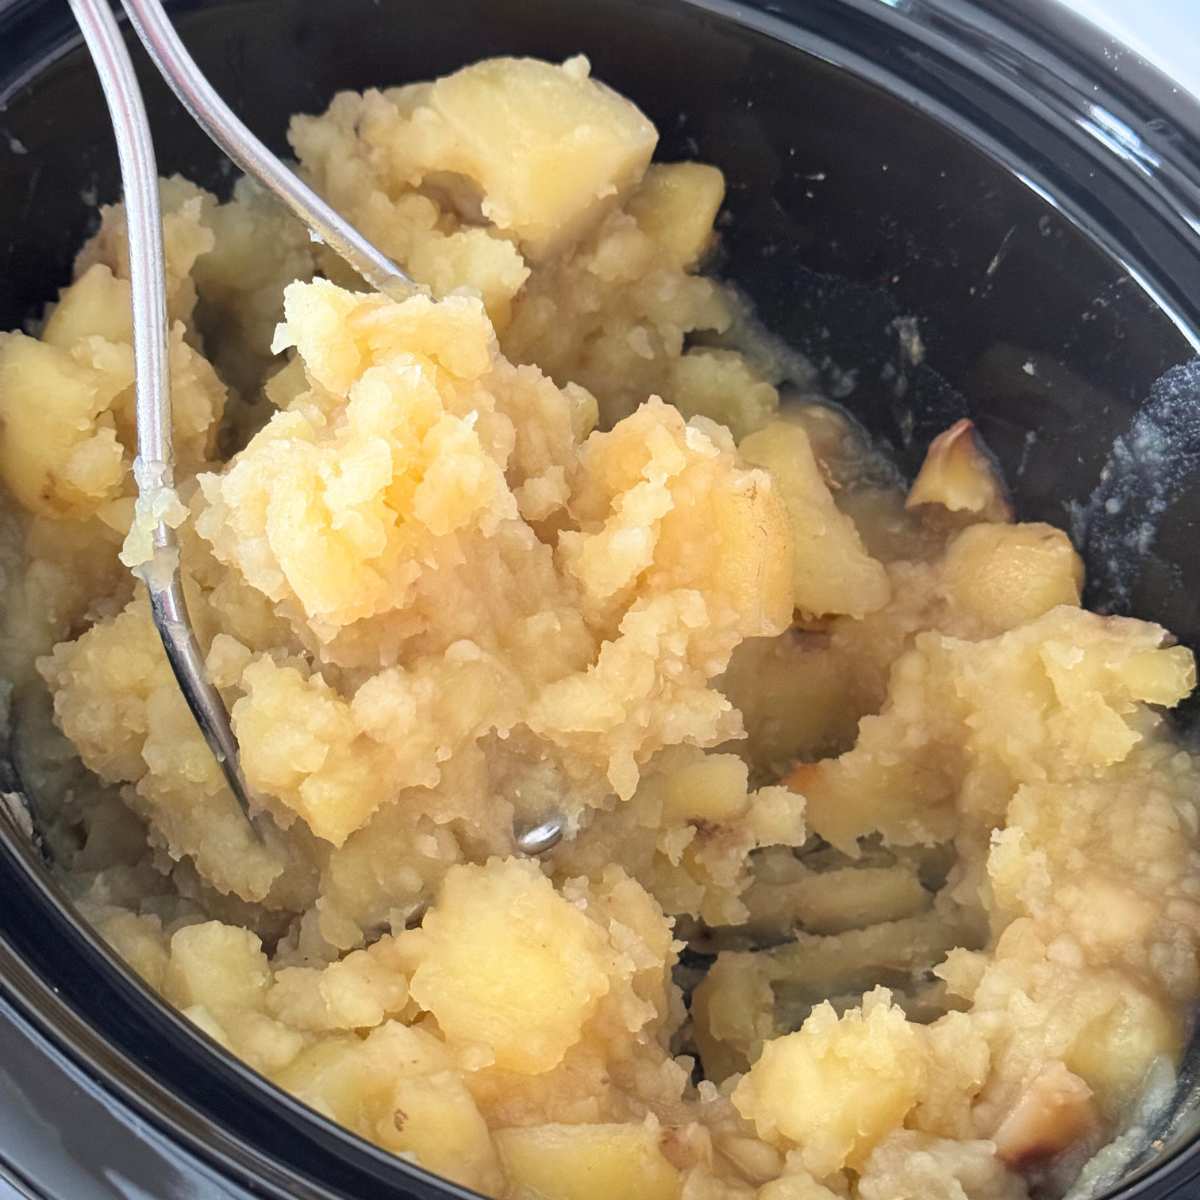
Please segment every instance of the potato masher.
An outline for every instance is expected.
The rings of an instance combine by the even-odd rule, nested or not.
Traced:
[[[173,490],[172,419],[168,370],[164,256],[156,160],[144,104],[127,49],[107,0],[69,0],[99,76],[116,137],[127,219],[134,334],[137,448],[134,475],[142,511],[156,512],[155,501]],[[160,73],[203,130],[234,163],[275,195],[308,227],[311,236],[334,249],[372,288],[401,299],[415,288],[413,281],[331,208],[257,139],[218,96],[184,47],[158,0],[122,0],[124,9]],[[153,618],[179,686],[240,807],[250,821],[253,811],[229,715],[208,674],[190,622],[183,590],[177,541],[173,529],[160,518],[153,531],[154,557],[138,571],[149,592]],[[517,848],[528,855],[548,851],[563,835],[563,819],[557,814],[514,834]]]

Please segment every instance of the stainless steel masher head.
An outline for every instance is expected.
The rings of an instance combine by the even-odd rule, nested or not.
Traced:
[[[174,486],[164,256],[155,154],[143,101],[130,59],[107,0],[69,0],[99,75],[116,137],[127,217],[134,332],[137,452],[134,468],[139,514],[158,514]],[[218,96],[187,51],[157,0],[123,0],[124,8],[161,74],[200,126],[234,163],[282,201],[308,228],[312,236],[328,245],[374,288],[399,299],[416,287],[410,278],[339,215],[263,145]],[[240,765],[238,746],[225,705],[209,678],[190,621],[183,591],[178,546],[173,529],[161,518],[153,528],[153,557],[137,570],[149,592],[153,617],[182,693],[247,820],[253,818],[251,799]],[[552,813],[540,823],[513,833],[517,848],[527,854],[545,853],[563,836],[564,820]]]

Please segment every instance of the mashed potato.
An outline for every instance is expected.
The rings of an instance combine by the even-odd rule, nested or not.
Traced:
[[[1120,1130],[1152,1068],[1177,1063],[1200,986],[1200,763],[1171,740],[1162,714],[1194,687],[1193,657],[1156,625],[1081,610],[1081,560],[1058,529],[1014,522],[1003,487],[968,422],[943,434],[908,492],[846,417],[820,403],[780,403],[775,381],[716,338],[732,326],[734,298],[697,270],[711,244],[724,181],[704,164],[651,164],[657,133],[636,107],[590,78],[587,63],[495,59],[431,83],[336,97],[324,116],[295,118],[290,138],[307,178],[423,285],[406,299],[374,295],[246,182],[224,203],[181,179],[163,181],[184,582],[212,676],[228,704],[259,815],[248,827],[178,693],[141,594],[117,558],[133,518],[133,375],[123,212],[109,208],[37,335],[0,335],[0,475],[3,481],[0,666],[13,687],[16,761],[80,910],[144,980],[217,1042],[320,1112],[427,1169],[504,1200],[1009,1200],[1061,1191],[1086,1157]],[[519,857],[514,834],[556,813],[568,836],[540,860]]]

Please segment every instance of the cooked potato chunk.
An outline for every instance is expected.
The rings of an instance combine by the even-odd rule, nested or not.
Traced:
[[[812,616],[839,613],[861,616],[885,605],[890,592],[883,566],[868,555],[851,520],[837,510],[803,430],[800,426],[780,421],[748,436],[739,447],[745,459],[770,471],[778,483],[790,518],[794,542],[794,584],[796,608]]]
[[[497,58],[468,67],[434,84],[427,96],[428,107],[444,124],[421,132],[430,139],[428,168],[465,175],[480,185],[482,211],[498,228],[513,232],[535,261],[574,239],[642,178],[657,140],[656,131],[634,105],[591,78],[586,59],[573,59],[559,68],[534,59]],[[515,143],[522,148],[515,155],[509,147]]]
[[[722,349],[700,347],[689,350],[671,366],[665,397],[687,417],[700,415],[728,426],[736,439],[741,441],[772,420],[779,406],[778,391],[754,370],[738,352]]]
[[[465,1186],[498,1195],[504,1180],[486,1123],[441,1041],[426,1031],[389,1020],[363,1040],[341,1034],[308,1048],[275,1076],[280,1084],[300,1099],[388,1149],[414,1157],[419,1164]]]
[[[621,1196],[635,1196],[649,1200],[677,1200],[681,1192],[681,1175],[660,1151],[658,1130],[646,1125],[623,1124],[619,1125],[545,1125],[496,1131],[496,1142],[507,1173],[517,1187],[519,1196],[547,1200],[609,1200]]]
[[[714,223],[724,197],[725,187],[722,173],[712,166],[693,162],[651,165],[629,201],[628,210],[639,226],[668,256],[671,263],[680,268],[692,267],[701,259],[711,243]]]
[[[1090,1088],[1061,1063],[1051,1063],[1038,1074],[1006,1117],[994,1135],[997,1151],[1002,1159],[1016,1168],[1028,1168],[1052,1158],[1077,1142],[1094,1129],[1098,1122]]]
[[[390,1129],[385,1119],[380,1128],[379,1141],[390,1150],[415,1157],[422,1166],[448,1179],[485,1192],[498,1192],[503,1177],[494,1144],[486,1123],[459,1073],[453,1069],[397,1079],[392,1095],[393,1110]]]
[[[981,443],[971,421],[962,419],[938,436],[931,444],[920,471],[909,492],[906,504],[911,508],[932,504],[938,505],[953,513],[965,513],[989,522],[1005,522],[1013,518],[1003,481],[995,464]]]
[[[1194,686],[1195,668],[1191,653],[1181,647],[1163,647],[1165,632],[1155,625],[1118,618],[1103,618],[1063,605],[1016,630],[978,643],[925,634],[895,665],[884,712],[862,719],[857,747],[838,758],[796,768],[790,783],[807,798],[811,826],[844,851],[854,853],[857,839],[879,829],[898,844],[930,844],[946,840],[960,828],[954,800],[965,773],[974,769],[992,780],[991,791],[981,784],[973,798],[977,817],[998,825],[1012,790],[1019,783],[1099,769],[1123,762],[1142,738],[1135,721],[1140,705],[1176,702]]]
[[[934,1197],[970,1196],[979,1200],[1026,1200],[1028,1192],[1024,1179],[996,1159],[994,1147],[986,1141],[950,1141],[908,1131],[892,1134],[872,1155],[859,1179],[860,1200],[930,1200]]]
[[[73,284],[61,292],[59,301],[48,316],[40,340],[68,352],[84,338],[99,336],[110,342],[132,344],[132,318],[130,284],[127,279],[118,278],[104,263],[96,263],[83,272]]]
[[[798,1147],[806,1167],[820,1178],[847,1166],[860,1169],[875,1145],[900,1124],[917,1101],[924,1081],[924,1064],[918,1036],[901,1011],[891,1006],[889,993],[880,989],[865,998],[862,1008],[839,1019],[828,1004],[817,1008],[799,1032],[766,1043],[761,1057],[734,1092],[734,1104],[765,1139]]]
[[[436,1018],[444,1034],[453,1042],[486,1046],[500,1068],[531,1074],[550,1070],[580,1037],[582,1028],[609,987],[610,951],[599,928],[558,893],[533,864],[494,860],[485,867],[454,867],[447,873],[437,900],[419,930],[403,936],[415,965],[410,986],[412,997]]]
[[[128,348],[96,340],[81,358],[19,333],[0,334],[0,466],[6,485],[29,511],[60,519],[86,517],[123,493],[129,463],[117,435],[112,409],[120,394],[133,384],[133,363]]]
[[[978,621],[987,633],[999,633],[1035,619],[1059,605],[1078,606],[1083,584],[1083,563],[1063,532],[1038,522],[1016,525],[978,524],[966,528],[948,544],[941,569],[943,588],[955,606]]]
[[[182,1008],[198,1004],[215,1011],[227,1007],[257,1007],[262,1003],[270,975],[259,939],[249,931],[215,922],[180,929],[171,940],[171,956],[164,983],[166,995]]]

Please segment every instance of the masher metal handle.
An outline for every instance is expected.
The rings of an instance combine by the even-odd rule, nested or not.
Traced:
[[[205,78],[181,40],[158,0],[121,0],[135,30],[167,83],[203,130],[243,172],[256,179],[377,290],[399,299],[411,293],[413,281],[344,219],[265,146],[229,108]]]
[[[166,81],[199,125],[235,164],[274,194],[313,234],[331,248],[373,287],[395,298],[407,297],[416,286],[411,278],[348,223],[273,154],[226,105],[197,66],[166,15],[159,0],[121,0],[141,40]],[[566,823],[560,813],[552,813],[535,825],[514,831],[514,843],[523,854],[538,855],[549,851],[563,836]]]
[[[163,257],[155,159],[141,96],[126,50],[104,0],[70,0],[99,71],[117,135],[128,216],[134,310],[139,452],[135,473],[141,494],[155,486],[171,484],[171,414],[166,366],[166,319]],[[231,160],[283,202],[289,210],[375,289],[399,299],[410,295],[416,284],[278,159],[224,103],[192,59],[157,0],[121,0],[133,26],[166,82],[203,130]],[[249,815],[249,798],[239,763],[237,744],[222,700],[210,683],[190,626],[182,591],[173,531],[162,523],[155,531],[155,547],[173,559],[171,572],[145,572],[154,617],[182,691],[244,811]],[[553,812],[536,825],[513,832],[517,848],[527,854],[544,854],[562,838],[566,820]]]
[[[133,472],[140,496],[148,497],[174,484],[165,271],[156,159],[143,101],[127,50],[106,0],[69,0],[97,70],[114,129],[126,208],[134,338],[137,452]],[[154,557],[139,572],[148,587],[153,618],[178,684],[241,809],[250,820],[250,798],[240,767],[237,744],[223,700],[211,683],[190,622],[182,584],[175,532],[161,520],[153,532]]]

